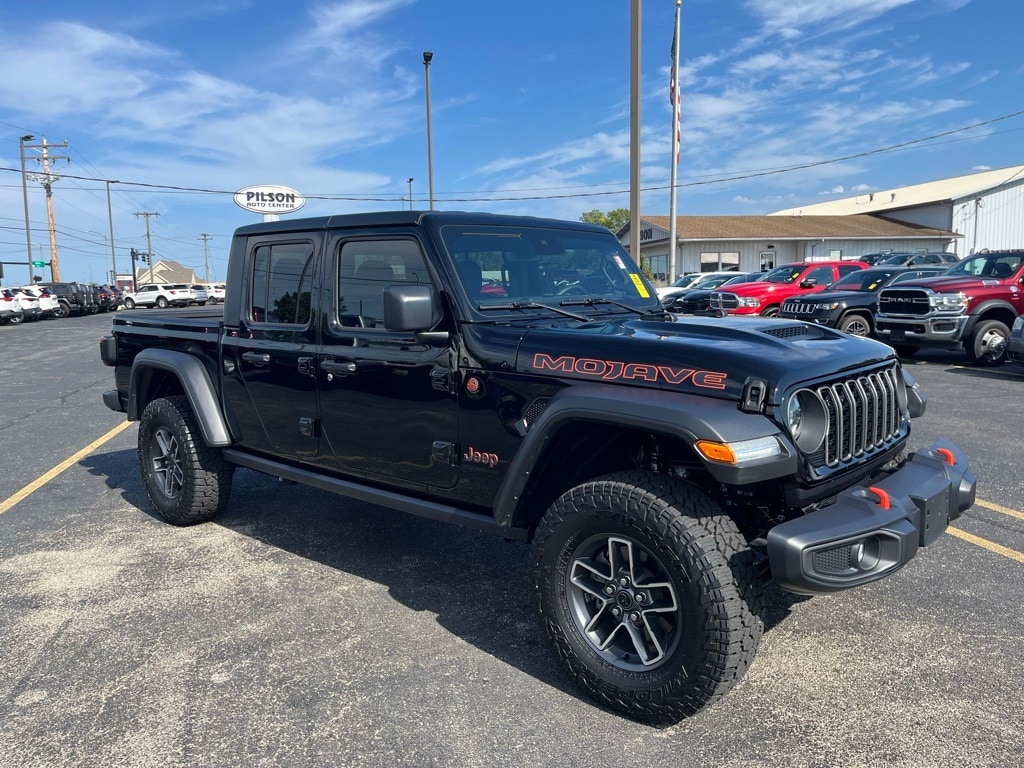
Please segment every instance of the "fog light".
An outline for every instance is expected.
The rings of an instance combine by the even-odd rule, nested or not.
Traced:
[[[880,557],[880,543],[876,535],[862,540],[852,545],[850,553],[850,566],[861,571],[869,571],[875,568],[878,564]]]

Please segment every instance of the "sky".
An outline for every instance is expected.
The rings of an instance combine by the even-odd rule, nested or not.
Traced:
[[[154,257],[171,259],[223,280],[232,230],[261,218],[234,205],[231,192],[259,183],[292,187],[308,200],[293,217],[407,208],[411,177],[414,208],[429,209],[425,51],[434,52],[429,71],[431,139],[435,208],[579,219],[583,211],[628,208],[630,169],[630,3],[626,0],[384,0],[140,2],[49,0],[45,3],[5,3],[0,19],[0,261],[6,261],[4,286],[28,282],[19,136],[68,145],[51,149],[60,178],[51,186],[61,279],[105,282],[112,267],[106,190],[109,182],[117,271],[126,272],[129,247],[145,251],[147,211]],[[679,215],[753,214],[1024,163],[1024,63],[1019,54],[1024,5],[1018,0],[683,0],[680,37],[682,132],[677,211]],[[675,0],[641,2],[641,214],[669,214],[672,112],[668,99]],[[49,260],[49,235],[44,188],[27,180],[33,258]],[[38,150],[28,149],[27,170],[39,171]]]

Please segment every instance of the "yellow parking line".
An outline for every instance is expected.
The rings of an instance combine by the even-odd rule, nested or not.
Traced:
[[[1024,553],[1016,551],[966,532],[958,528],[950,527],[947,530],[951,535],[990,551],[1021,563],[1024,563]]]
[[[975,503],[988,509],[1019,519],[1024,520],[1024,513],[998,504],[980,499],[976,499]]]
[[[87,455],[126,429],[132,423],[126,420],[70,457],[60,463],[18,491],[7,499],[0,503],[0,514],[4,513],[42,486]]]

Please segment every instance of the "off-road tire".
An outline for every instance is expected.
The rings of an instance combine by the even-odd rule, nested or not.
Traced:
[[[1007,354],[1006,350],[1009,337],[1009,329],[1004,322],[996,320],[986,320],[977,324],[964,345],[969,358],[974,365],[981,367],[993,367],[1002,365],[1006,360]],[[1000,347],[998,352],[992,351],[993,343]]]
[[[543,628],[571,677],[594,699],[634,719],[653,724],[669,724],[693,714],[720,698],[741,678],[755,655],[763,630],[763,595],[753,553],[734,523],[704,491],[676,479],[644,472],[625,472],[606,476],[568,490],[546,510],[533,539],[532,589]],[[626,626],[635,606],[644,611],[640,623]],[[626,561],[628,552],[641,567],[616,568]],[[652,642],[651,626],[659,635],[658,643]],[[641,600],[640,595],[648,585],[654,588]],[[641,658],[645,644],[648,659]]]
[[[158,308],[163,309],[168,308],[169,304],[168,300],[163,296],[158,296],[155,303]]]
[[[185,395],[156,399],[147,405],[140,420],[138,434],[138,458],[143,481],[149,498],[163,519],[171,524],[183,526],[204,522],[223,510],[230,495],[234,466],[225,461],[219,449],[207,446],[202,438],[196,418]]]
[[[916,346],[897,344],[890,344],[892,348],[901,359],[909,359],[918,353],[920,348]]]
[[[838,330],[859,337],[870,337],[872,333],[872,324],[870,320],[863,315],[855,313],[851,313],[844,316],[840,321],[838,325]]]

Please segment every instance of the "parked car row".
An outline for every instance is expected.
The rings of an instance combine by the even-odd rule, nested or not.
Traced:
[[[34,285],[0,288],[0,325],[15,324],[40,319],[87,315],[116,310],[120,308],[181,306],[215,304],[223,302],[225,293],[224,283],[202,284],[155,284],[139,286],[137,291],[122,291],[112,286],[69,282],[41,282]]]
[[[760,275],[738,275],[710,290],[673,288],[677,293],[663,299],[667,310],[677,313],[721,317],[751,315],[791,318],[861,336],[873,336],[891,345],[902,357],[910,357],[923,347],[964,351],[975,366],[996,366],[1009,359],[1024,359],[1024,261],[1024,250],[985,251],[950,264],[951,254],[889,254],[870,268],[865,262],[840,261],[785,264]],[[942,256],[932,261],[915,257]]]

